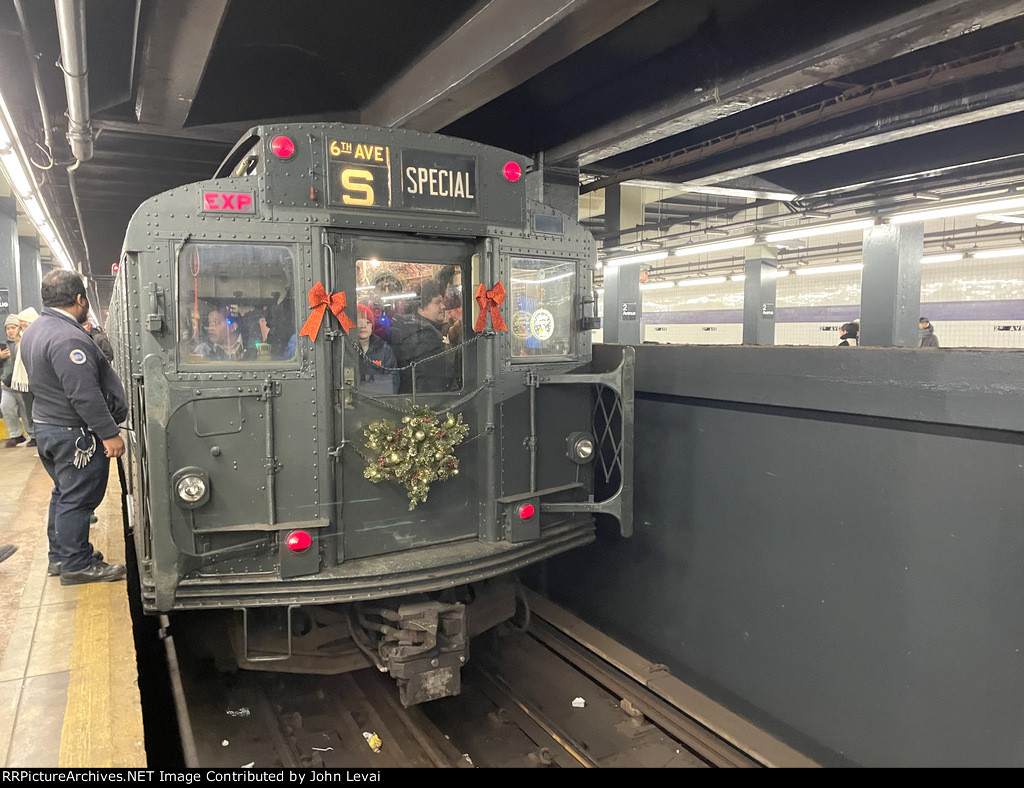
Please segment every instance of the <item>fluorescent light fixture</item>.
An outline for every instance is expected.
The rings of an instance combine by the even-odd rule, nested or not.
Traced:
[[[783,278],[789,275],[792,272],[788,269],[776,269],[773,275],[770,271],[765,275],[769,278]]]
[[[737,274],[729,276],[729,280],[734,281],[744,281],[747,275],[744,274]]]
[[[984,213],[993,213],[1024,208],[1024,196],[1006,199],[959,205],[912,212],[895,214],[890,217],[890,223],[897,224],[925,221],[932,219],[947,218],[956,216],[977,215]]]
[[[1018,216],[1003,214],[979,214],[977,218],[984,220],[1007,223],[1024,224],[1024,216]]]
[[[417,297],[418,294],[415,292],[406,292],[393,295],[385,296],[380,299],[383,301],[391,301],[408,299]]]
[[[604,264],[610,267],[616,267],[620,265],[631,264],[656,261],[665,259],[668,255],[668,251],[659,251],[634,255],[630,255],[618,258],[606,259]]]
[[[1014,248],[992,249],[977,251],[972,254],[972,257],[976,259],[987,259],[1007,257],[1013,257],[1024,256],[1024,247],[1016,247]]]
[[[46,223],[46,219],[41,205],[37,199],[33,197],[28,197],[23,200],[23,205],[26,211],[32,220],[38,227]]]
[[[862,263],[855,263],[851,264],[844,264],[829,266],[821,266],[796,269],[796,275],[810,275],[817,274],[836,273],[860,270],[864,267]]]
[[[675,286],[675,282],[671,281],[663,281],[659,282],[651,282],[639,285],[640,291],[651,290],[657,290],[671,288]]]
[[[942,199],[941,195],[932,192],[922,191],[920,192],[913,192],[913,198],[915,199],[929,201],[938,201]]]
[[[31,194],[33,190],[29,180],[16,153],[13,150],[7,153],[0,153],[0,162],[12,186],[19,196],[25,197]]]
[[[823,235],[840,233],[866,229],[876,224],[873,218],[821,225],[814,225],[765,234],[765,241],[770,243],[792,239],[813,237]]]
[[[357,286],[356,289],[357,292],[360,291],[374,290],[376,286],[372,285],[369,285],[365,286]]]
[[[741,248],[752,245],[757,241],[754,236],[745,236],[722,241],[703,244],[698,244],[675,249],[674,254],[677,256],[692,256],[719,251]]]
[[[724,237],[729,235],[728,230],[721,229],[715,228],[705,228],[703,231],[705,235],[708,235]]]
[[[954,262],[962,260],[964,257],[964,253],[949,253],[947,254],[942,254],[926,256],[922,257],[921,263],[926,264],[950,262]]]
[[[763,199],[787,202],[791,202],[798,198],[798,194],[767,189],[726,187],[718,186],[697,186],[692,184],[640,179],[635,179],[624,182],[629,185],[640,186],[657,189],[674,190],[684,193],[717,195],[750,199]]]
[[[699,277],[678,281],[675,286],[682,287],[688,287],[693,286],[719,284],[727,281],[727,277],[723,276],[718,276],[716,277]]]
[[[598,270],[602,269],[604,265],[603,261],[599,259],[598,259],[595,266]]]

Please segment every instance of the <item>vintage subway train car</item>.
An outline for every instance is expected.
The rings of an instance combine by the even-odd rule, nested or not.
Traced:
[[[628,535],[632,508],[632,348],[605,369],[592,362],[590,332],[597,324],[592,278],[596,256],[593,238],[576,220],[529,197],[531,161],[507,151],[432,134],[339,123],[258,125],[239,141],[213,178],[154,196],[136,210],[126,234],[107,325],[132,407],[127,423],[126,498],[145,612],[203,611],[223,629],[238,667],[331,674],[372,664],[395,677],[406,705],[458,693],[470,637],[515,614],[515,571],[594,540],[596,514],[611,515]]]

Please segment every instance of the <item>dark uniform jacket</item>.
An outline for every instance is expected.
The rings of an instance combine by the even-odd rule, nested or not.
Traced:
[[[45,306],[38,319],[25,329],[21,343],[22,358],[28,372],[30,388],[34,396],[32,416],[34,422],[69,427],[86,427],[104,441],[119,435],[119,425],[128,415],[127,401],[122,384],[108,361],[87,332],[66,312]]]
[[[362,389],[368,393],[387,394],[397,393],[399,386],[399,374],[396,370],[398,366],[395,354],[390,346],[382,339],[374,334],[370,334],[368,348],[360,358],[360,380],[363,384]]]
[[[442,353],[447,349],[437,326],[417,313],[410,317],[403,319],[395,319],[392,329],[391,344],[399,367],[405,367],[411,363]],[[416,366],[416,392],[446,391],[448,387],[446,359],[442,356]],[[412,369],[403,369],[400,373],[400,393],[412,393]]]

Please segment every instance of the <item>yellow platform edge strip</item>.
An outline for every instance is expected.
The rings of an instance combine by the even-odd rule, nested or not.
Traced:
[[[77,603],[67,699],[62,730],[59,763],[61,768],[145,768],[147,764],[143,735],[143,724],[138,686],[138,669],[125,581],[84,584],[77,587]],[[101,523],[91,529],[94,546],[108,556],[123,555],[123,549],[111,550],[111,545],[120,539],[120,500],[118,482],[115,474],[108,488],[108,495],[100,511]],[[111,622],[126,622],[128,626],[111,628]],[[60,582],[55,577],[48,582]]]

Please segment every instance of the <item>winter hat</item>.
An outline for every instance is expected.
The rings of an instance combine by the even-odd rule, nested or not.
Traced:
[[[40,316],[38,313],[33,307],[28,307],[16,315],[18,320],[31,323]]]
[[[357,310],[358,314],[366,319],[372,324],[375,322],[375,317],[372,308],[365,304],[359,303],[361,304],[357,304]]]
[[[20,325],[18,317],[16,314],[9,314],[5,320],[5,327],[11,325],[18,326]]]

